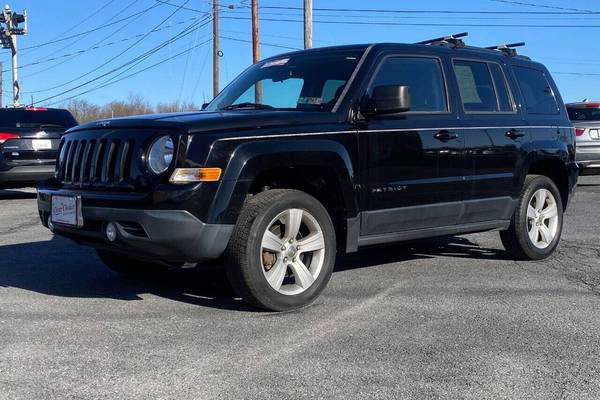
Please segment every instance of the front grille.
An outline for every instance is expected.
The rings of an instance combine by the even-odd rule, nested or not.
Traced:
[[[57,170],[57,177],[64,185],[81,187],[88,186],[127,186],[132,183],[131,169],[136,139],[120,138],[76,139],[64,139],[60,146]]]

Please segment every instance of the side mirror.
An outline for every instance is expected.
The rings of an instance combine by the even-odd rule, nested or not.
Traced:
[[[388,85],[378,86],[373,89],[371,96],[365,98],[361,107],[361,113],[367,117],[372,116],[399,113],[409,111],[411,108],[410,86]]]
[[[205,108],[210,104],[208,103],[203,103],[201,107],[201,110],[207,109]]]

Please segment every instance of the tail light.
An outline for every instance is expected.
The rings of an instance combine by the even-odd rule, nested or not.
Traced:
[[[575,128],[575,133],[577,137],[582,136],[584,134],[585,130],[585,128]]]
[[[11,133],[8,133],[0,132],[0,144],[2,144],[8,140],[11,139],[18,139],[19,137],[19,135]]]

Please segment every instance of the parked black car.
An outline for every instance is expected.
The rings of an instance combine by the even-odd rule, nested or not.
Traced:
[[[0,108],[0,188],[30,186],[34,186],[39,182],[51,178],[54,174],[55,166],[60,139],[66,130],[77,125],[76,121],[69,111],[62,109],[54,109],[35,107]]]
[[[514,49],[490,50],[465,46],[458,38],[444,38],[427,45],[386,44],[342,46],[295,52],[267,59],[247,69],[215,98],[203,112],[145,116],[95,122],[70,130],[61,143],[55,178],[39,186],[39,211],[42,222],[56,233],[95,247],[101,259],[111,268],[127,274],[224,256],[227,272],[236,291],[251,304],[271,310],[288,310],[308,304],[320,294],[330,278],[337,252],[355,252],[362,246],[498,229],[506,249],[518,259],[540,259],[550,256],[559,242],[565,210],[577,179],[574,130],[555,84],[545,66],[515,54]]]

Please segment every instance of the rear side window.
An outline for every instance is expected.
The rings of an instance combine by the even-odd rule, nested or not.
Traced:
[[[504,112],[511,112],[515,111],[514,104],[511,97],[505,76],[500,65],[494,63],[490,63],[489,65],[492,76],[497,94],[498,100],[499,111]]]
[[[414,57],[391,57],[384,60],[371,85],[371,89],[378,86],[391,85],[409,86],[411,95],[411,112],[446,112],[448,109],[447,105],[445,85],[440,62],[436,58]]]
[[[494,112],[498,111],[498,104],[491,75],[487,63],[481,62],[455,60],[454,63],[454,69],[457,80],[464,111],[469,112]]]
[[[526,110],[531,114],[559,114],[559,109],[558,104],[551,86],[544,73],[541,71],[530,68],[514,66],[514,71],[525,102]]]
[[[8,108],[4,109],[0,109],[0,127],[15,128],[56,128],[67,129],[76,126],[77,122],[67,110],[37,108]]]

